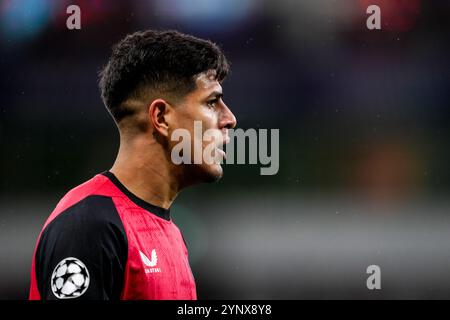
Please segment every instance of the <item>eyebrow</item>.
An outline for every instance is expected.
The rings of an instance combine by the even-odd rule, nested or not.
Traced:
[[[214,91],[205,98],[208,99],[214,96],[215,98],[219,98],[223,97],[223,92],[215,90],[216,91]]]

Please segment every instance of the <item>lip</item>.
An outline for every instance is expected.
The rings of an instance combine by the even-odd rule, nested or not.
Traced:
[[[225,151],[224,151],[221,149],[217,147],[216,148],[217,152],[222,156],[222,158],[226,159],[226,155]]]
[[[229,134],[227,134],[224,139],[223,141],[223,145],[225,145],[229,143],[230,141],[230,137],[227,135]]]

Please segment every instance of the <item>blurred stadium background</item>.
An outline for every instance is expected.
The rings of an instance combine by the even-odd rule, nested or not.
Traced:
[[[221,183],[191,188],[180,195],[172,211],[176,222],[184,232],[200,299],[266,299],[352,298],[369,299],[392,298],[450,298],[450,181],[449,166],[450,2],[437,0],[278,0],[185,0],[120,1],[0,0],[0,299],[23,299],[27,297],[31,257],[36,238],[49,213],[67,190],[111,166],[118,146],[118,134],[100,99],[97,87],[97,72],[106,61],[112,45],[127,33],[148,28],[170,28],[209,38],[221,45],[232,63],[232,73],[224,85],[225,99],[237,117],[240,128],[280,128],[280,172],[274,176],[259,176],[259,165],[227,165]],[[379,4],[382,14],[382,31],[370,31],[365,28],[366,9],[369,4]],[[77,3],[81,8],[82,30],[70,31],[66,29],[66,6]],[[373,264],[380,266],[382,290],[369,291],[366,287],[366,267]]]

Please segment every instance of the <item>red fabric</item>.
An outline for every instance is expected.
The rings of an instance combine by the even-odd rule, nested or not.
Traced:
[[[90,180],[71,190],[60,201],[46,222],[42,230],[61,213],[68,208],[90,195],[100,195],[107,196],[112,198],[124,227],[128,241],[128,254],[121,299],[126,300],[132,299],[147,300],[159,299],[168,300],[197,300],[195,281],[188,262],[188,253],[180,231],[173,221],[168,221],[150,213],[133,202],[105,176],[98,174]],[[33,256],[31,274],[31,282],[29,300],[39,300],[40,296],[37,284],[35,270],[35,256],[38,243],[42,233],[41,231],[36,244]]]

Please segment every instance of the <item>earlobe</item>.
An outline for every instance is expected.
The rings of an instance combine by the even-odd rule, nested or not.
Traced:
[[[156,99],[150,104],[149,109],[149,119],[155,131],[164,136],[168,136],[168,132],[169,126],[167,120],[167,115],[169,112],[170,107],[168,103],[161,99]]]

